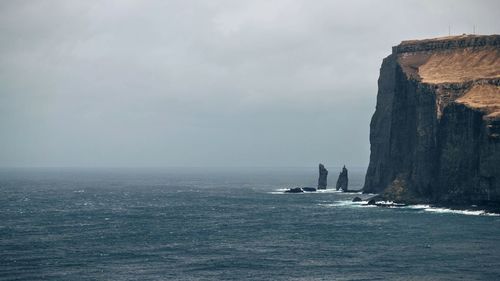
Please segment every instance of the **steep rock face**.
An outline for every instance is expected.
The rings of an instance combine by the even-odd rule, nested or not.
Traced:
[[[327,181],[328,171],[324,166],[323,164],[319,164],[319,172],[318,185],[318,189],[326,189],[327,185]]]
[[[500,35],[482,36],[468,35],[416,41],[405,41],[393,48],[393,53],[383,61],[380,73],[376,110],[370,125],[371,156],[363,191],[369,193],[383,193],[387,199],[405,201],[449,203],[453,204],[488,203],[500,204]]]

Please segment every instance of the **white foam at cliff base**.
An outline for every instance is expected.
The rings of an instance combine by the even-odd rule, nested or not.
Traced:
[[[341,190],[329,189],[326,189],[322,190],[318,190],[315,192],[320,193],[342,193],[342,191]]]
[[[489,213],[483,210],[456,210],[445,208],[431,207],[430,205],[422,204],[415,205],[410,205],[402,207],[397,208],[403,208],[419,210],[427,212],[445,214],[456,214],[478,216],[500,216],[500,214],[494,213]],[[357,202],[353,202],[349,200],[344,200],[340,201],[336,201],[332,203],[324,204],[326,203],[320,203],[316,205],[327,207],[364,207],[362,208],[371,207],[378,207],[375,205],[368,205],[366,201]],[[386,201],[380,201],[376,203],[390,204],[394,202]]]
[[[367,201],[353,202],[350,200],[344,200],[340,201],[336,201],[332,203],[328,204],[323,204],[321,203],[316,205],[322,206],[331,207],[377,207],[374,205],[370,205],[366,204],[368,203]]]
[[[374,203],[378,204],[385,205],[392,205],[395,203],[392,201],[377,201]]]
[[[431,206],[430,205],[422,204],[419,204],[415,205],[409,205],[404,208],[413,209],[418,209],[416,210],[431,208]]]
[[[338,191],[334,189],[330,189],[313,191],[307,191],[295,193],[286,193],[285,191],[289,190],[289,188],[281,188],[267,193],[272,194],[313,194],[332,193],[342,193],[342,191]]]
[[[438,213],[459,214],[466,215],[485,216],[500,216],[500,214],[493,213],[489,213],[485,211],[481,210],[456,210],[445,208],[429,207],[431,208],[425,208],[424,211]]]

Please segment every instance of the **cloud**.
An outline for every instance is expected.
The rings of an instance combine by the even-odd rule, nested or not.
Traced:
[[[485,33],[498,33],[499,23],[496,14],[500,7],[496,1],[348,1],[152,1],[5,1],[0,4],[0,126],[2,141],[0,148],[0,166],[158,166],[220,166],[229,165],[252,166],[294,166],[311,165],[320,161],[333,164],[367,165],[369,155],[368,124],[375,105],[376,82],[381,61],[400,40],[447,35],[449,24],[456,33],[468,32],[472,23]]]

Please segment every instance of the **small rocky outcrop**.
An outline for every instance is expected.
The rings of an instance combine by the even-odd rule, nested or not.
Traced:
[[[362,199],[359,197],[354,197],[352,201],[353,202],[362,202]]]
[[[319,164],[319,174],[318,185],[318,189],[326,189],[327,187],[327,182],[328,170],[325,168],[323,164]]]
[[[336,190],[341,190],[345,192],[349,191],[348,190],[348,171],[344,165],[341,172],[340,172],[336,185]]]
[[[313,187],[294,187],[296,188],[291,188],[285,191],[285,193],[298,193],[309,192],[313,192],[317,191],[317,189]]]
[[[295,188],[290,188],[290,189],[285,191],[285,193],[301,193],[305,192],[301,189],[303,188],[297,187]]]

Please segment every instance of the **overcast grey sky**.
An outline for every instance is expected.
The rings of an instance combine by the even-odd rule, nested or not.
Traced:
[[[447,35],[449,24],[453,34],[471,33],[474,23],[481,34],[500,33],[500,1],[313,1],[309,0],[285,1],[207,1],[82,1],[63,0],[59,1],[0,1],[0,166],[311,166],[321,162],[330,165],[366,166],[369,158],[369,122],[375,107],[378,73],[381,62],[401,40],[433,37]]]

